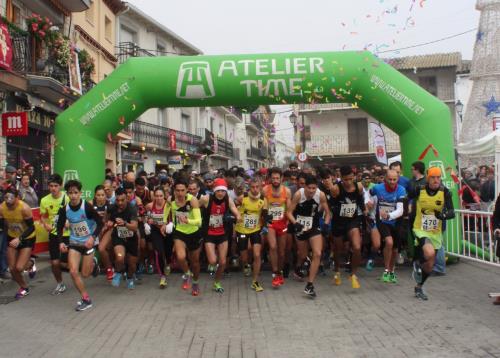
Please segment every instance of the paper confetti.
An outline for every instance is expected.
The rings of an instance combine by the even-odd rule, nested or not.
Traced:
[[[119,119],[119,122],[121,126],[122,124],[122,127],[125,123],[125,117],[123,116],[122,115]]]
[[[84,150],[83,146],[82,145],[78,145],[78,148],[81,149],[79,150],[83,152]]]

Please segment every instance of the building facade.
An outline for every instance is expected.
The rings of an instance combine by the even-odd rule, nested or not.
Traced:
[[[374,145],[369,128],[371,122],[379,124],[379,121],[360,109],[345,103],[335,103],[331,104],[304,104],[297,107],[298,116],[295,125],[295,137],[297,152],[304,148],[309,157],[308,164],[313,166],[322,165],[343,164],[368,165],[376,162]],[[458,73],[463,77],[467,75],[467,62],[462,61],[460,53],[450,53],[405,57],[387,60],[388,63],[449,106],[452,117],[452,125],[455,144],[460,128],[460,116],[456,109],[457,98],[456,93]],[[388,157],[396,155],[400,153],[399,137],[391,129],[381,125],[385,135]],[[459,89],[465,91],[464,84]]]

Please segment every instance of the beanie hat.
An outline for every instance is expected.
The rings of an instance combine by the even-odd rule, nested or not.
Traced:
[[[438,167],[430,167],[427,172],[427,178],[431,177],[432,176],[437,176],[441,177],[442,173],[441,174],[441,169]]]
[[[221,178],[216,178],[214,182],[214,192],[220,190],[227,191],[227,184],[225,180]]]

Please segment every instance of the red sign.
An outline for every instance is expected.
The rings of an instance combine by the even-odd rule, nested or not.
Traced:
[[[11,71],[12,69],[12,56],[13,58],[12,49],[12,45],[10,36],[7,25],[0,21],[0,68],[2,68]]]
[[[169,130],[169,136],[170,150],[176,150],[176,134],[175,130]]]
[[[28,136],[28,120],[26,112],[8,112],[2,114],[2,135],[6,137],[13,136]]]

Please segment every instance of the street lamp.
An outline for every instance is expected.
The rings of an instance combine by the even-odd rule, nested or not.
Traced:
[[[289,117],[289,119],[292,125],[295,126],[297,119],[297,115],[293,112],[292,112]]]
[[[463,114],[463,107],[464,107],[463,103],[459,100],[458,99],[455,105],[456,111],[459,116],[461,122],[462,122]]]

